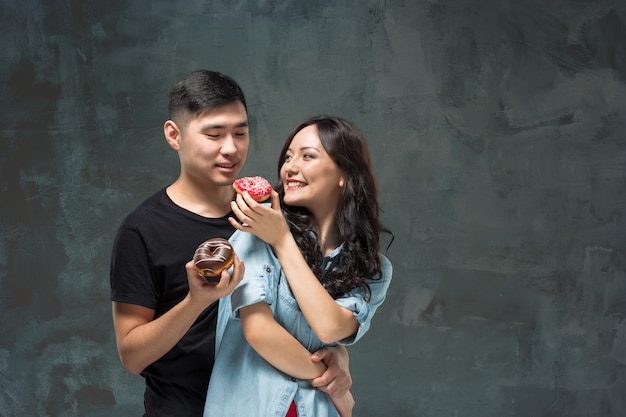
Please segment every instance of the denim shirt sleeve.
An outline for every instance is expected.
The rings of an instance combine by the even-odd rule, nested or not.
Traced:
[[[356,333],[349,337],[338,342],[340,344],[347,345],[351,345],[357,342],[369,330],[372,318],[378,308],[384,302],[392,277],[392,264],[385,256],[381,254],[382,270],[382,274],[379,280],[367,280],[371,290],[371,297],[369,301],[365,300],[365,292],[361,289],[354,290],[346,296],[336,300],[337,304],[352,311],[360,325]]]
[[[230,297],[232,306],[232,310],[236,317],[238,317],[239,310],[243,307],[257,303],[262,301],[267,303],[272,309],[274,301],[273,274],[275,270],[277,274],[278,262],[272,251],[270,246],[250,233],[237,231],[231,236],[230,241],[238,257],[244,261],[245,270],[243,280],[233,291]]]

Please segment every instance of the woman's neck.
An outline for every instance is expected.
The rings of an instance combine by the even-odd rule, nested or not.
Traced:
[[[326,256],[339,246],[342,242],[340,240],[339,235],[334,218],[333,219],[325,222],[316,222],[318,229],[319,242],[323,255]]]

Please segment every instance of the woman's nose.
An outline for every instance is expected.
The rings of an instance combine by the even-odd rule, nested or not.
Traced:
[[[291,173],[290,174],[298,172],[298,167],[294,160],[292,159],[293,160],[286,161],[284,162],[283,167],[287,173]]]

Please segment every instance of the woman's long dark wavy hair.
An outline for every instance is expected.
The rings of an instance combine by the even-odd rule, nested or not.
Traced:
[[[314,273],[333,298],[338,298],[359,287],[364,289],[368,298],[372,293],[365,279],[380,279],[382,268],[380,254],[380,233],[393,234],[381,223],[376,180],[374,175],[368,145],[360,129],[352,123],[342,118],[329,116],[315,116],[301,123],[291,132],[282,149],[278,165],[279,178],[287,151],[295,135],[306,126],[315,125],[322,145],[344,176],[344,185],[336,215],[336,224],[339,237],[344,244],[339,257],[328,270],[323,263],[324,258],[311,213],[303,207],[291,206],[284,203],[284,188],[282,182],[275,188],[280,196],[282,209],[294,237],[304,257]]]

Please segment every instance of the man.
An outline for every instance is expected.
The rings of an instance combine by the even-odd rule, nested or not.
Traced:
[[[234,80],[220,73],[209,71],[197,71],[188,75],[176,84],[170,93],[169,109],[170,117],[164,124],[165,140],[178,154],[180,162],[180,175],[174,183],[151,196],[126,217],[116,234],[111,259],[111,288],[112,312],[118,350],[123,365],[132,373],[142,375],[147,383],[144,398],[145,416],[201,416],[215,353],[216,328],[219,298],[229,295],[243,277],[243,264],[236,260],[232,275],[224,271],[218,284],[209,284],[197,274],[190,260],[197,246],[206,239],[213,237],[227,238],[235,231],[228,221],[233,193],[232,183],[245,163],[250,141],[246,102],[243,92]],[[344,394],[352,384],[348,369],[348,356],[345,348],[332,348],[318,352],[312,356],[313,360],[323,360],[329,367],[326,373],[311,383],[333,396]]]

